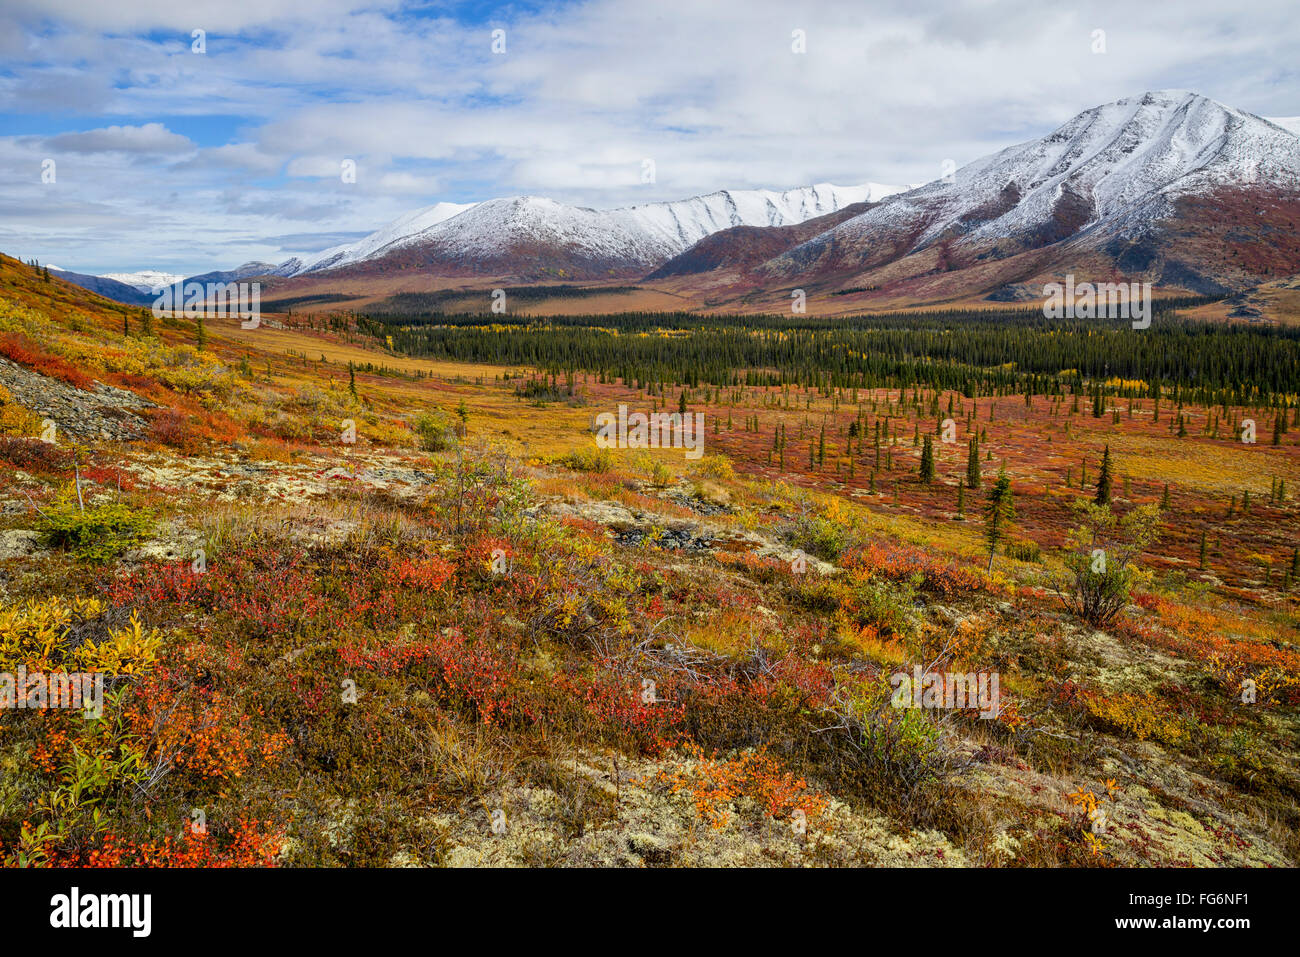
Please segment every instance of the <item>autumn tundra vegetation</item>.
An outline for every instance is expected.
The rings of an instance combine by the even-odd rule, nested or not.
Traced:
[[[0,674],[102,676],[102,709],[13,705],[0,710],[0,858],[9,866],[781,865],[914,866],[1296,865],[1300,860],[1299,444],[1300,329],[1199,322],[1183,314],[1203,300],[1156,300],[1151,326],[1045,318],[1021,307],[835,318],[642,314],[592,317],[344,312],[300,304],[247,330],[232,318],[195,321],[113,303],[9,257],[0,262]],[[595,442],[595,418],[623,406],[643,414],[703,414],[703,451]]]

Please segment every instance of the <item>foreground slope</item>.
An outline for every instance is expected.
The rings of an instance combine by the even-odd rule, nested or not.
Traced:
[[[1217,553],[1294,528],[1294,494],[1224,519],[1210,566],[1221,582],[1166,575],[1147,584],[1116,626],[1097,630],[1064,613],[1044,586],[1053,558],[1001,556],[989,575],[976,524],[944,515],[952,485],[917,483],[907,433],[935,424],[928,404],[898,390],[689,390],[688,406],[708,413],[711,454],[693,462],[674,452],[598,451],[587,428],[593,411],[660,401],[633,384],[577,373],[571,385],[514,368],[431,362],[389,354],[345,326],[318,333],[271,318],[257,331],[213,319],[200,350],[193,322],[148,318],[0,259],[0,671],[96,670],[113,676],[105,721],[63,711],[0,711],[0,856],[7,864],[420,866],[429,865],[1295,865],[1299,852],[1295,607],[1274,568],[1258,582]],[[1215,476],[1189,473],[1161,423],[1066,414],[1042,395],[1027,403],[948,393],[933,400],[984,425],[984,448],[1010,461],[1022,524],[1050,542],[1059,501],[1077,494],[1043,480],[1056,463],[1111,441],[1142,468],[1125,507],[1172,487],[1168,529],[1209,507],[1205,482],[1259,483],[1261,466],[1295,476],[1296,442],[1244,452],[1194,432],[1187,455],[1215,463]],[[1005,699],[995,716],[892,708],[889,677],[917,665],[951,672],[1000,671]],[[894,427],[878,493],[840,467],[857,416]],[[809,444],[820,421],[829,460],[803,467],[803,451],[771,456],[774,434]],[[105,388],[131,393],[133,406],[104,411]],[[113,419],[124,431],[102,438],[87,414]],[[1240,703],[1242,677],[1258,680],[1259,702]],[[57,419],[57,442],[35,440],[45,417]]]

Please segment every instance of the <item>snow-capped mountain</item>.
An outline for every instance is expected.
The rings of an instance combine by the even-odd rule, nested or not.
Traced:
[[[46,267],[60,278],[113,300],[134,305],[148,305],[154,300],[149,291],[142,290],[139,286],[125,283],[110,277],[78,273],[50,264]]]
[[[400,217],[381,229],[353,243],[336,245],[304,259],[293,258],[277,266],[276,274],[287,276],[338,267],[372,258],[394,244],[407,244],[419,241],[419,237],[429,229],[470,209],[476,204],[459,204],[443,202],[419,209]]]
[[[862,271],[937,248],[942,254],[926,258],[925,269],[949,271],[981,260],[1000,259],[1066,242],[1114,251],[1148,241],[1159,226],[1189,215],[1195,204],[1248,193],[1300,196],[1300,139],[1270,122],[1187,91],[1158,91],[1087,109],[1047,136],[1000,151],[959,168],[949,182],[939,180],[892,198],[788,250],[765,266],[770,273]],[[1146,249],[1140,258],[1180,254],[1177,249]],[[1251,235],[1271,225],[1255,216]],[[1208,219],[1193,219],[1184,224],[1208,230]]]
[[[874,202],[907,188],[869,183],[850,187],[822,184],[780,192],[768,190],[725,190],[689,199],[602,210],[573,206],[534,196],[495,199],[463,206],[442,203],[409,214],[355,243],[334,247],[305,260],[291,260],[277,266],[275,275],[294,276],[353,266],[369,269],[442,267],[452,271],[502,271],[527,274],[546,273],[582,278],[650,270],[716,231],[740,225],[785,227],[861,202]]]
[[[155,270],[142,270],[138,272],[101,274],[100,278],[110,279],[133,287],[144,293],[150,293],[154,289],[173,284],[185,276],[178,274],[173,274]]]
[[[360,277],[423,277],[669,281],[688,291],[695,275],[718,273],[704,283],[749,292],[795,280],[825,289],[879,291],[882,297],[943,299],[982,291],[996,298],[1022,296],[1034,282],[1074,267],[1209,292],[1240,288],[1300,270],[1300,138],[1295,119],[1265,119],[1186,91],[1154,91],[1085,110],[1053,132],[971,162],[947,178],[915,187],[823,184],[788,190],[724,190],[683,200],[599,210],[528,195],[467,204],[440,203],[410,212],[362,239],[276,264],[256,262],[190,279],[221,282],[268,275],[332,290]],[[133,283],[131,294],[168,274],[113,274]]]

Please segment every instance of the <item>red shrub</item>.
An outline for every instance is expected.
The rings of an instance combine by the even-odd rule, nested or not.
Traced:
[[[101,847],[90,851],[83,860],[80,855],[51,858],[52,866],[104,868],[131,867],[192,867],[213,868],[236,867],[274,867],[284,842],[284,832],[271,829],[270,823],[241,820],[227,842],[222,846],[208,833],[195,833],[187,827],[181,840],[168,836],[157,842],[135,842],[110,833],[105,836]]]
[[[44,352],[24,337],[16,333],[8,333],[0,336],[0,354],[19,364],[39,373],[62,381],[77,388],[89,391],[93,389],[93,379],[63,358]]]
[[[186,415],[173,409],[164,409],[154,414],[149,429],[149,438],[153,441],[174,448],[187,454],[192,454],[201,450],[203,446],[202,438]]]
[[[37,439],[7,437],[0,437],[0,462],[4,462],[18,469],[30,472],[52,472],[72,468],[73,454],[69,449]]]

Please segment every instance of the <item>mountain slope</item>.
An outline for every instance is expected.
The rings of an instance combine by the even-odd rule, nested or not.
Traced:
[[[735,226],[785,226],[836,211],[848,205],[879,199],[902,189],[871,183],[850,188],[823,184],[780,192],[765,190],[726,190],[685,200],[603,210],[572,206],[532,196],[488,200],[428,225],[419,222],[419,213],[393,224],[352,246],[338,249],[285,274],[293,275],[330,270],[339,275],[363,275],[415,268],[444,275],[493,274],[597,279],[615,275],[642,275],[715,232]]]
[[[84,274],[63,270],[51,265],[50,270],[61,279],[118,302],[131,305],[150,305],[153,301],[153,296],[147,291],[134,284],[128,284],[109,277]]]
[[[457,204],[444,202],[425,207],[404,215],[381,229],[353,243],[331,247],[303,260],[291,259],[277,267],[276,274],[289,276],[341,266],[367,259],[393,245],[414,241],[427,230],[472,208],[475,204]]]
[[[872,204],[864,202],[854,204],[837,211],[795,225],[763,227],[749,226],[734,226],[711,234],[667,262],[646,277],[650,280],[701,273],[721,269],[750,269],[846,220],[865,212]]]
[[[1179,278],[1231,284],[1251,278],[1252,271],[1225,267],[1213,257],[1231,258],[1228,243],[1209,243],[1196,262],[1183,262],[1169,240],[1204,237],[1215,225],[1205,217],[1207,201],[1233,224],[1248,227],[1248,241],[1296,219],[1295,199],[1300,193],[1300,139],[1268,121],[1185,91],[1162,91],[1124,99],[1085,111],[1049,135],[978,160],[958,170],[951,182],[938,181],[893,198],[775,257],[762,269],[769,278],[863,273],[917,256],[914,267],[893,270],[894,282],[929,272],[949,272],[1055,246],[1069,258],[1098,250],[1113,263],[1128,254],[1129,269],[1160,277],[1172,263]],[[1300,259],[1300,245],[1285,242],[1276,269]],[[1035,255],[1033,270],[1053,265]]]

